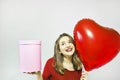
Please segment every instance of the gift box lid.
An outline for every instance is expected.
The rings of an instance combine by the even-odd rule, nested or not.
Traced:
[[[19,43],[21,45],[33,45],[31,44],[36,45],[41,45],[41,41],[39,40],[20,40]]]

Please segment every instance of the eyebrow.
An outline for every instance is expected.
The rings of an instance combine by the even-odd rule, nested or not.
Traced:
[[[65,41],[62,41],[61,44],[65,43]]]

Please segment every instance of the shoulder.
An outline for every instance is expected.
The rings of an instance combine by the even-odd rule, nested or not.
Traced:
[[[51,62],[54,61],[54,58],[52,57],[48,59],[47,62]]]
[[[49,58],[46,63],[45,65],[45,69],[49,70],[47,69],[53,69],[54,67],[54,63],[55,61],[53,57],[51,58]]]
[[[46,63],[47,64],[51,64],[55,62],[55,59],[52,57],[48,59]]]

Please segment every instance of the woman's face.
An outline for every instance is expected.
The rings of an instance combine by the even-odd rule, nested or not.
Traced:
[[[75,47],[72,42],[68,36],[63,36],[65,37],[62,37],[59,41],[60,52],[65,56],[72,56],[75,50]]]

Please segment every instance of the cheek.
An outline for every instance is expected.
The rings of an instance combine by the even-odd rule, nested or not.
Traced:
[[[75,48],[73,48],[73,52],[75,52]]]
[[[65,49],[65,47],[63,46],[62,47],[61,45],[60,50],[62,53]]]
[[[75,48],[73,44],[73,52],[75,52]]]

